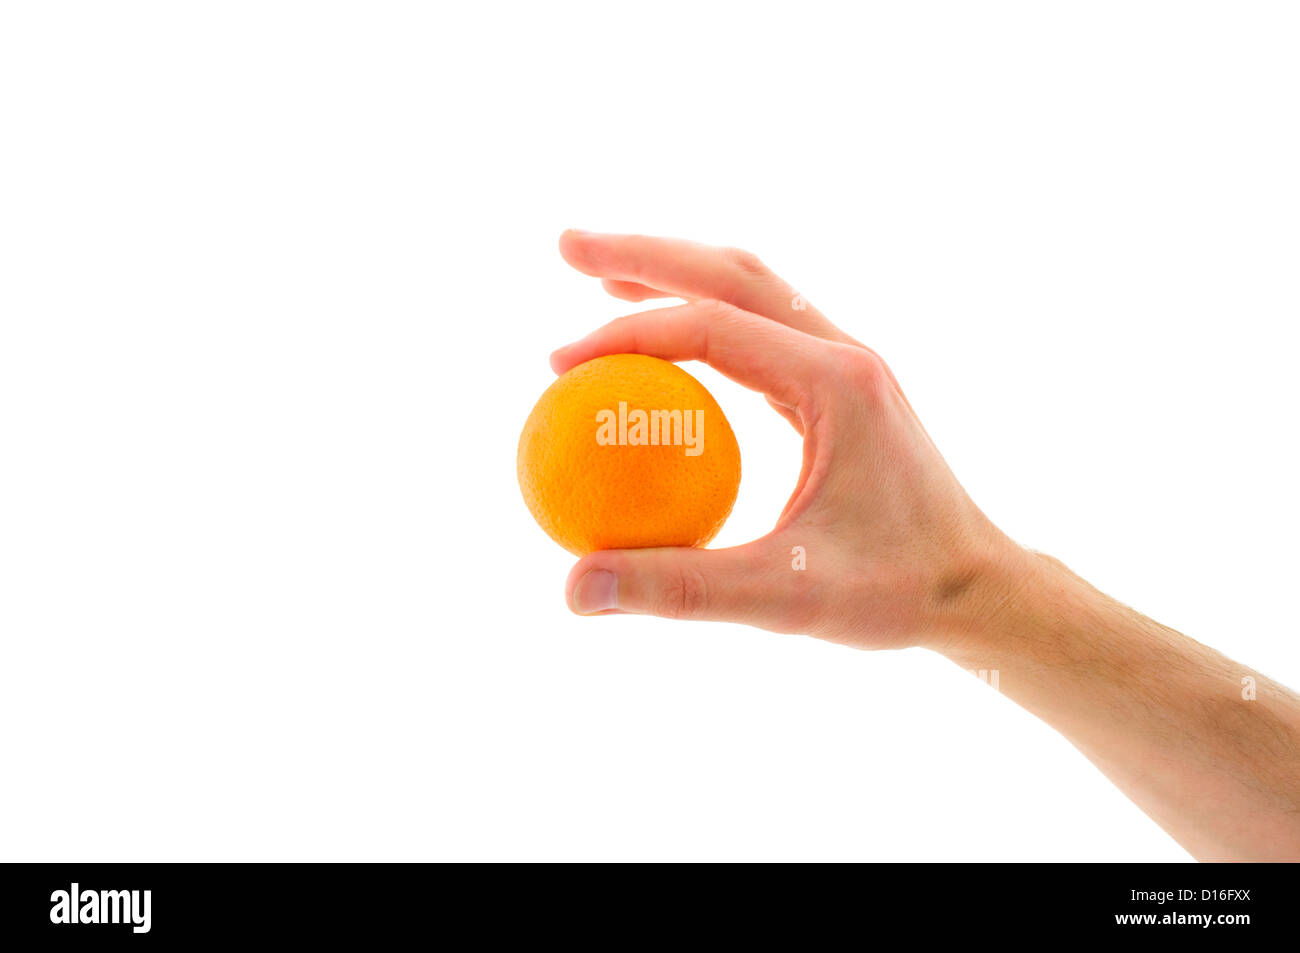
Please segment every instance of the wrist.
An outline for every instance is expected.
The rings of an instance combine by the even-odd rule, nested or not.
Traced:
[[[1022,633],[1028,620],[1046,616],[1052,603],[1068,596],[1068,591],[1081,581],[1051,557],[1024,548],[998,533],[999,538],[983,546],[964,566],[963,575],[967,582],[957,597],[942,602],[932,637],[924,645],[964,667],[982,667],[1013,652],[1016,633]]]

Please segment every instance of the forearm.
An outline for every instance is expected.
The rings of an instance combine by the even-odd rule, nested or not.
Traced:
[[[1300,697],[1281,685],[1112,600],[1049,558],[1019,551],[1001,571],[1000,592],[943,647],[944,654],[966,669],[997,670],[999,690],[1061,732],[1151,817],[1200,860],[1300,860]],[[1253,678],[1254,698],[1244,697],[1243,677]]]

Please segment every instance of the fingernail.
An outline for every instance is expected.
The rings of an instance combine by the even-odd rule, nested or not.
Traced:
[[[574,606],[580,614],[592,614],[617,607],[617,577],[611,572],[603,570],[595,570],[584,575],[575,586],[573,597]]]

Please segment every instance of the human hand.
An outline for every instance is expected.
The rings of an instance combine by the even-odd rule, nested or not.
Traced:
[[[565,586],[569,606],[579,614],[643,613],[675,618],[741,622],[777,631],[803,633],[864,648],[947,647],[977,627],[982,614],[1009,597],[1026,554],[992,525],[967,496],[921,425],[889,369],[878,355],[843,332],[749,253],[668,239],[568,231],[560,238],[561,255],[577,270],[600,279],[608,293],[628,301],[680,296],[689,303],[625,316],[551,355],[557,374],[604,354],[635,352],[673,361],[700,360],[749,388],[760,391],[803,437],[803,467],[795,489],[770,534],[741,546],[715,550],[672,548],[594,552],[578,561]],[[806,569],[791,567],[795,546],[806,552]]]
[[[688,304],[623,317],[551,356],[557,373],[604,354],[636,351],[673,361],[701,360],[765,396],[803,436],[803,468],[794,492],[770,534],[727,550],[655,549],[593,552],[571,571],[565,591],[571,609],[582,614],[632,613],[741,622],[779,631],[804,633],[862,648],[923,646],[937,650],[968,670],[999,672],[1001,691],[1066,736],[1137,804],[1198,858],[1213,860],[1293,860],[1300,855],[1300,695],[1103,595],[1053,559],[1016,547],[975,507],[942,459],[883,361],[807,304],[750,254],[664,239],[566,232],[559,243],[565,259],[622,299],[682,296]],[[797,545],[806,551],[806,570],[794,571],[791,552]],[[1259,692],[1243,702],[1243,676]]]

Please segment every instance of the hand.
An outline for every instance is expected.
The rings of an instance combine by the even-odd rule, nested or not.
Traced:
[[[794,492],[769,535],[727,550],[653,549],[597,552],[584,557],[571,572],[565,592],[571,609],[581,614],[644,613],[669,617],[741,622],[777,631],[805,633],[863,648],[891,648],[922,644],[944,649],[976,625],[984,610],[1008,597],[1008,570],[1026,555],[991,524],[966,495],[916,417],[889,369],[877,354],[844,333],[751,254],[670,239],[568,231],[560,238],[561,255],[577,270],[600,279],[608,293],[629,301],[678,296],[689,303],[625,316],[551,355],[557,374],[603,354],[638,352],[671,361],[702,360],[732,379],[766,395],[769,402],[803,437],[803,468]],[[792,569],[794,547],[804,548],[806,569]]]
[[[627,612],[742,622],[774,630],[805,633],[863,648],[930,647],[967,669],[1000,672],[1000,690],[1065,735],[1137,804],[1198,858],[1216,860],[1295,860],[1300,857],[1300,695],[1109,598],[1048,557],[1022,550],[996,529],[971,502],[944,462],[880,357],[839,330],[784,283],[749,254],[663,239],[568,232],[561,239],[561,253],[577,270],[601,278],[608,292],[628,300],[679,296],[688,304],[623,317],[551,356],[557,373],[605,353],[639,352],[674,361],[698,359],[763,394],[804,438],[803,469],[794,493],[770,534],[745,545],[722,550],[660,549],[596,552],[581,559],[570,574],[566,590],[570,608],[582,614]],[[806,571],[792,569],[792,548],[806,550]],[[1256,688],[1243,696],[1243,680]]]

